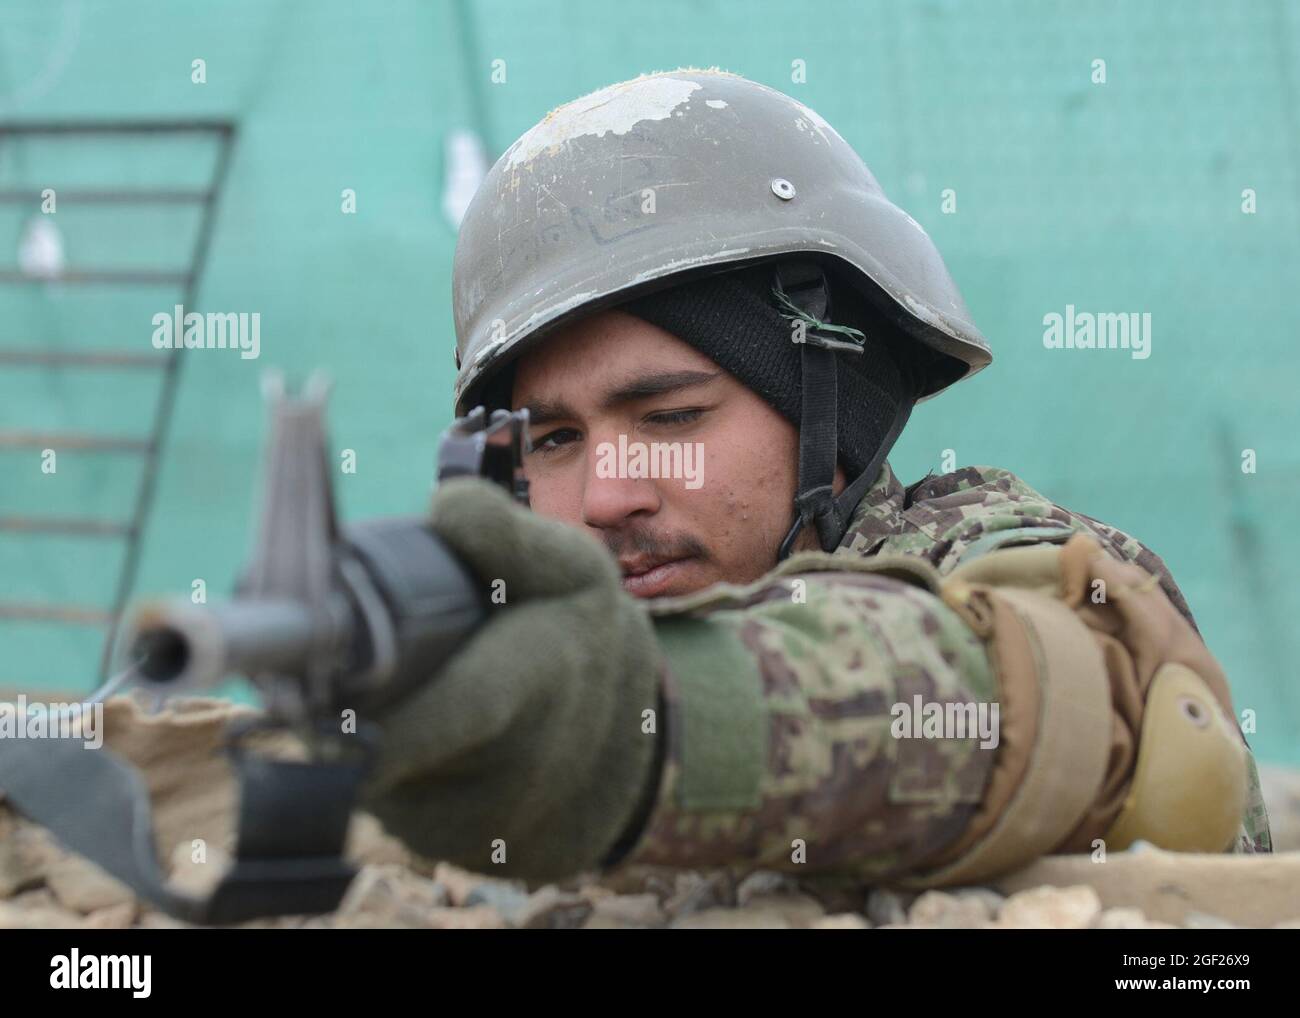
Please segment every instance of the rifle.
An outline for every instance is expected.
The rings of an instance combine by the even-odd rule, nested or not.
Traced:
[[[239,827],[233,864],[207,899],[169,888],[155,857],[148,793],[137,771],[105,749],[89,752],[66,740],[0,741],[0,787],[19,813],[49,828],[67,848],[85,855],[166,912],[191,922],[226,923],[264,916],[333,911],[356,872],[343,858],[344,841],[359,789],[377,745],[374,727],[357,718],[392,703],[432,674],[482,624],[487,599],[475,580],[421,518],[382,518],[338,526],[323,423],[328,387],[318,376],[310,379],[300,397],[290,396],[277,375],[266,386],[271,418],[254,551],[231,600],[208,606],[180,598],[144,604],[128,625],[128,667],[91,699],[131,686],[165,697],[209,691],[233,674],[246,675],[257,688],[265,710],[256,720],[231,725],[227,745],[240,785]],[[438,483],[464,476],[485,476],[528,504],[521,459],[529,449],[527,412],[478,408],[453,422],[440,440]],[[255,753],[251,737],[272,728],[300,734],[310,754],[306,761],[274,759]]]

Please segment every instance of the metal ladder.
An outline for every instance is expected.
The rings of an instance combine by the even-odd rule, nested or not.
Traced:
[[[0,599],[0,625],[27,622],[50,622],[105,628],[98,668],[102,682],[112,662],[118,625],[135,584],[142,538],[155,489],[158,464],[176,398],[183,350],[178,346],[168,351],[93,350],[69,351],[0,347],[0,370],[45,369],[111,374],[138,371],[158,373],[159,381],[149,433],[139,436],[118,436],[89,432],[0,429],[0,449],[71,450],[80,454],[123,453],[144,458],[129,517],[122,519],[46,515],[0,516],[0,531],[32,536],[69,535],[126,542],[110,605],[103,606]],[[116,205],[126,207],[186,204],[199,205],[199,225],[187,265],[180,269],[126,269],[73,265],[53,276],[34,275],[21,269],[0,268],[0,285],[11,287],[55,282],[61,286],[177,286],[182,304],[188,309],[193,305],[209,250],[217,203],[224,185],[235,135],[233,123],[209,120],[156,121],[0,123],[0,147],[34,137],[76,137],[92,143],[96,138],[208,138],[217,144],[208,186],[197,189],[128,188],[56,189],[58,205]],[[39,189],[0,190],[0,204],[41,206]]]

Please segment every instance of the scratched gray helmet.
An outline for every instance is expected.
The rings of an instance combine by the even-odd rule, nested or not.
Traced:
[[[455,400],[458,415],[479,403],[501,403],[507,365],[554,329],[581,316],[704,275],[767,261],[830,265],[915,344],[921,371],[914,395],[924,400],[989,363],[991,355],[934,245],[919,224],[890,201],[855,151],[816,113],[782,93],[735,75],[716,71],[680,70],[647,75],[605,88],[555,109],[511,146],[489,171],[463,218],[453,266],[453,306],[457,339]],[[843,532],[851,505],[829,505],[827,469],[834,473],[835,442],[813,455],[808,434],[826,435],[803,420],[797,524],[817,520],[823,548]],[[804,405],[813,382],[834,389],[834,363],[845,344],[832,341],[804,347]],[[867,477],[845,494],[861,497],[907,418],[902,415]],[[797,270],[792,285],[808,283]]]
[[[890,310],[904,332],[941,354],[921,395],[929,396],[991,362],[991,351],[974,324],[936,248],[919,224],[891,202],[857,154],[821,116],[782,93],[738,76],[716,71],[682,70],[648,75],[605,88],[556,109],[514,143],[491,168],[463,218],[454,260],[453,299],[459,373],[455,388],[458,414],[479,402],[482,386],[496,371],[560,324],[694,273],[726,270],[753,261],[803,253],[839,261],[856,271],[864,292]]]

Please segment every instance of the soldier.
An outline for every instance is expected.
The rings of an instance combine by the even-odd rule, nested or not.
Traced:
[[[1055,505],[1006,470],[971,467],[903,486],[885,460],[914,405],[989,364],[991,354],[925,231],[887,198],[859,157],[822,117],[787,96],[729,73],[676,70],[615,85],[556,109],[509,148],[486,177],[462,223],[454,270],[458,412],[480,403],[530,410],[534,446],[526,461],[532,513],[481,480],[445,484],[434,497],[432,525],[483,583],[505,594],[486,626],[426,684],[383,717],[384,750],[366,805],[421,853],[540,881],[629,862],[688,866],[732,864],[927,886],[974,882],[1048,853],[1122,848],[1140,838],[1177,851],[1270,851],[1267,818],[1225,681],[1163,561],[1130,535]],[[646,464],[679,464],[674,478]]]

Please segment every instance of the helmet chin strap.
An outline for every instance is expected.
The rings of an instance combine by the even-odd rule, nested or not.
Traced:
[[[910,415],[913,401],[903,399],[885,436],[866,468],[836,497],[833,488],[837,456],[837,354],[862,355],[862,344],[843,328],[818,328],[829,313],[829,288],[821,268],[812,262],[779,265],[776,270],[776,291],[798,314],[791,319],[802,319],[806,327],[795,334],[795,341],[801,343],[802,403],[799,436],[798,478],[794,520],[778,551],[778,562],[790,556],[801,532],[810,525],[815,528],[822,551],[832,552],[843,538],[858,503],[874,481]]]

